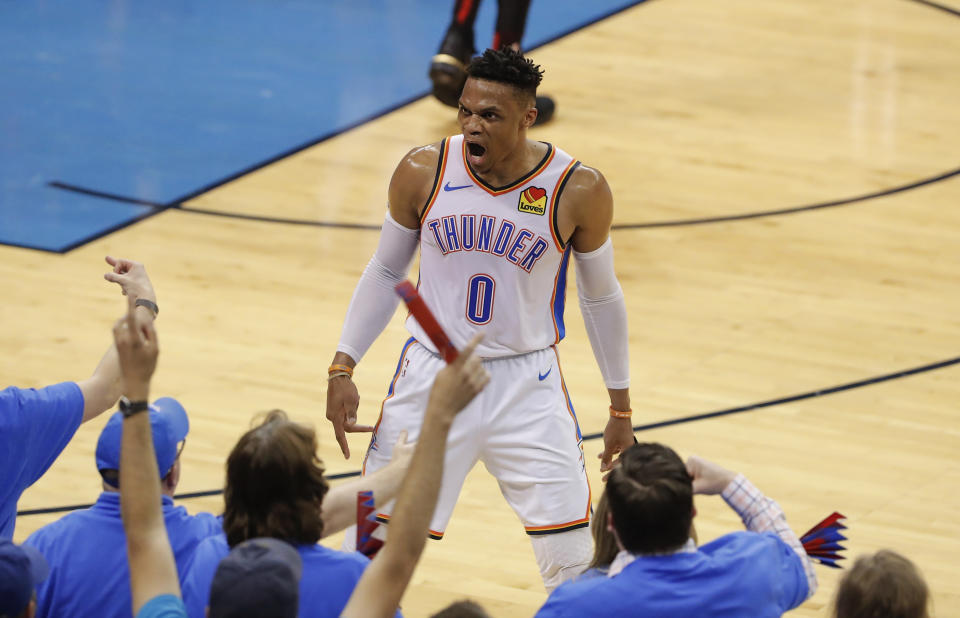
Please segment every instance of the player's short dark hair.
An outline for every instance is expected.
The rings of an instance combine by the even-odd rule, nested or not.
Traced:
[[[614,528],[623,547],[632,553],[655,553],[678,549],[688,541],[693,514],[693,500],[692,479],[680,457],[671,448],[655,443],[639,443],[626,450],[620,457],[620,464],[608,478],[606,493]]]
[[[924,618],[928,617],[929,590],[921,574],[909,559],[891,550],[881,550],[874,554],[859,557],[841,581],[837,593],[834,610],[835,618],[871,618],[877,616],[888,618]]]
[[[505,47],[500,50],[486,49],[483,54],[473,58],[466,70],[469,77],[507,84],[535,98],[537,89],[542,80],[543,70],[520,52],[509,47]]]
[[[290,421],[282,410],[274,410],[267,413],[259,423],[241,437],[228,457],[224,495],[225,505],[223,527],[230,547],[255,537],[273,537],[297,544],[314,544],[322,537],[321,503],[329,487],[324,475],[324,466],[316,454],[317,444],[315,431],[310,427]]]

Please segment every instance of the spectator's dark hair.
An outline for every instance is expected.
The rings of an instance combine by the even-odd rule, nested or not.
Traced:
[[[541,82],[543,74],[543,70],[531,60],[523,56],[522,53],[509,47],[505,47],[500,50],[486,49],[481,56],[474,57],[466,69],[469,77],[507,84],[532,97],[536,96],[537,88]]]
[[[463,600],[454,603],[448,606],[439,612],[431,616],[431,618],[489,618],[489,614],[478,604],[469,600]]]
[[[643,554],[671,551],[679,548],[688,540],[693,514],[692,478],[687,472],[685,464],[672,449],[657,443],[639,443],[621,453],[620,464],[612,473],[607,481],[606,494],[614,528],[623,547],[632,553]]]
[[[606,491],[601,494],[591,519],[590,527],[594,545],[594,552],[593,557],[587,568],[592,569],[607,569],[612,563],[618,552],[615,536],[607,528],[607,522],[609,510],[609,504]]]
[[[263,420],[240,438],[228,457],[224,495],[225,505],[223,525],[230,548],[250,538],[271,537],[297,544],[314,544],[322,537],[321,503],[329,487],[324,475],[325,470],[316,453],[317,447],[316,434],[312,428],[290,421],[282,410],[267,412]]]
[[[892,550],[880,550],[876,554],[859,557],[840,582],[835,603],[835,617],[842,618],[926,618],[928,614],[928,588],[922,576],[910,560]]]
[[[117,491],[120,487],[119,478],[119,470],[115,469],[102,469],[97,471],[100,473],[102,481]],[[164,483],[168,480],[173,472],[174,466],[171,466],[170,470],[161,478],[161,482]],[[176,459],[174,463],[176,465]]]

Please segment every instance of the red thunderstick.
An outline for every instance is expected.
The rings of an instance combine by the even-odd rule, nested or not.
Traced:
[[[430,338],[446,362],[451,363],[457,358],[458,352],[442,328],[429,308],[419,294],[415,286],[408,281],[404,281],[394,287],[396,291],[406,304],[410,312]]]

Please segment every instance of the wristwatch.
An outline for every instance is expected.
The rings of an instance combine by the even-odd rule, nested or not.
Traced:
[[[119,399],[119,409],[125,419],[139,413],[148,410],[150,404],[146,401],[130,401],[125,395]]]

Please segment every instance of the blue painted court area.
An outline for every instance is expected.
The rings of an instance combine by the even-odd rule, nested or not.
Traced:
[[[428,91],[427,67],[450,18],[453,2],[438,0],[287,1],[283,0],[166,0],[162,2],[61,0],[60,2],[0,2],[0,239],[0,243],[63,252],[150,214],[159,208],[62,191],[47,184],[54,181],[163,206],[175,203],[286,152],[377,116]],[[533,0],[524,46],[531,48],[636,2],[620,0]],[[484,1],[476,28],[478,45],[488,44],[492,36],[497,2]]]

